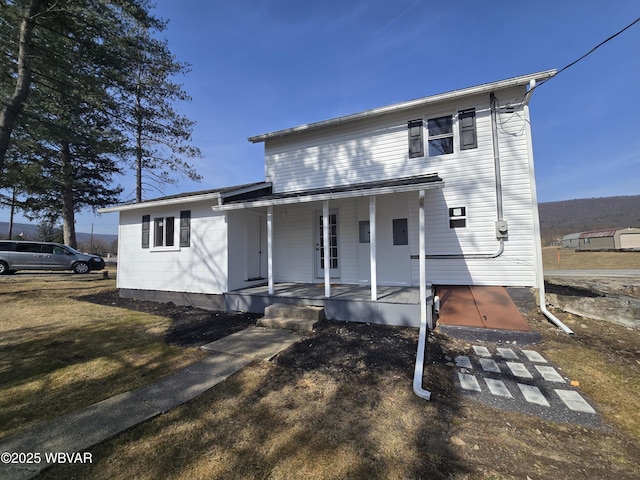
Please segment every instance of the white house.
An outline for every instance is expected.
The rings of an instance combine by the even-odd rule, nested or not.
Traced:
[[[250,137],[249,142],[265,144],[265,182],[179,195],[103,209],[120,214],[117,285],[122,296],[168,301],[220,309],[260,311],[273,301],[324,304],[329,317],[418,326],[426,285],[467,285],[540,286],[543,281],[529,111],[528,105],[535,83],[554,76],[552,70],[453,91],[310,124]]]

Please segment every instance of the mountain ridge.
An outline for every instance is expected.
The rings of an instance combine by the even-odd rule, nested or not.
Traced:
[[[640,227],[640,195],[626,196],[600,197],[538,203],[540,222],[541,237],[543,245],[548,245],[555,241],[561,240],[562,236],[573,233],[605,229],[613,229],[631,227]]]
[[[625,196],[598,197],[547,202],[542,202],[538,204],[542,245],[550,245],[561,240],[563,236],[568,234],[595,230],[634,227],[640,227],[640,195]],[[34,239],[38,237],[38,226],[32,224],[14,223],[13,232],[24,232],[26,238]],[[109,244],[117,240],[117,234],[93,234],[93,238]],[[87,243],[91,241],[91,233],[77,232],[77,243]],[[9,226],[8,222],[0,222],[0,239],[7,236]]]

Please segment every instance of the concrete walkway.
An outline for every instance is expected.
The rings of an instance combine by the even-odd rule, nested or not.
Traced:
[[[75,457],[77,461],[91,459],[90,454],[84,454],[87,449],[136,425],[172,409],[200,395],[255,360],[268,360],[300,339],[300,335],[289,331],[256,327],[251,327],[201,347],[211,352],[210,356],[184,369],[145,387],[124,393],[92,405],[84,409],[35,426],[16,435],[0,441],[0,452],[2,459],[0,466],[0,477],[4,480],[19,480],[32,478],[49,466],[70,457],[58,457],[59,453],[70,454],[83,453]],[[16,454],[8,463],[5,452]]]

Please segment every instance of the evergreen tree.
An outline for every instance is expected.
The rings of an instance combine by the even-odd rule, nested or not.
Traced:
[[[0,40],[2,71],[0,78],[0,98],[14,99],[9,92],[21,75],[22,32],[18,43],[15,39],[26,18],[30,21],[32,39],[27,50],[32,81],[30,94],[18,119],[14,124],[14,140],[8,152],[11,170],[19,172],[26,198],[25,205],[31,215],[62,219],[65,243],[75,247],[74,213],[83,208],[96,208],[117,202],[122,188],[112,185],[113,178],[132,158],[137,170],[137,200],[142,198],[143,175],[147,175],[156,187],[175,181],[172,172],[196,180],[200,178],[183,158],[197,158],[200,152],[189,144],[193,123],[173,110],[173,102],[189,99],[181,86],[172,82],[171,77],[187,72],[187,66],[176,61],[165,43],[151,36],[162,31],[167,24],[151,15],[149,0],[56,0],[37,15],[28,15],[24,13],[31,4],[29,0],[1,0],[3,36]]]
[[[26,1],[10,0],[0,0],[0,40],[3,44],[2,75],[0,82],[13,86],[13,89],[8,89],[1,95],[2,102],[0,110],[0,172],[2,171],[12,132],[18,117],[23,108],[28,96],[31,83],[31,44],[37,16],[43,7],[47,6],[49,0],[30,0]],[[7,48],[7,42],[13,38],[17,40],[17,48]],[[18,24],[20,28],[15,28]]]
[[[163,184],[173,184],[177,182],[176,175],[196,181],[202,180],[195,170],[184,158],[193,159],[202,157],[199,149],[191,145],[191,138],[194,122],[177,112],[173,105],[178,102],[191,100],[180,84],[173,81],[174,77],[188,73],[190,65],[177,61],[171,53],[166,42],[153,37],[164,30],[167,24],[156,24],[154,29],[136,27],[132,29],[130,43],[137,45],[130,69],[122,102],[123,130],[127,131],[132,144],[133,163],[136,174],[136,202],[142,201],[145,190],[154,189],[162,192]]]

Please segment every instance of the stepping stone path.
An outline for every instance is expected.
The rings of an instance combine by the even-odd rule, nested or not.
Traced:
[[[536,415],[550,420],[576,423],[592,426],[601,425],[601,420],[596,411],[559,371],[538,352],[533,350],[503,347],[489,347],[481,345],[473,345],[473,353],[468,355],[460,355],[455,358],[456,381],[462,392],[494,407]]]

